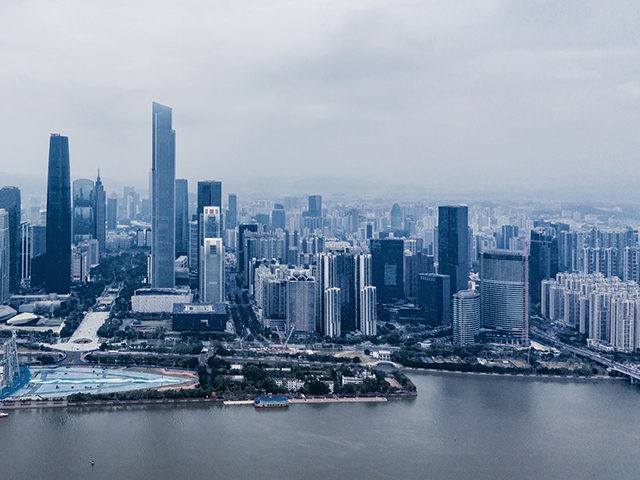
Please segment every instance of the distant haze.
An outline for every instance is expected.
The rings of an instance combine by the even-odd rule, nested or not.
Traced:
[[[640,137],[640,9],[637,2],[389,1],[124,1],[92,2],[59,0],[0,3],[1,172],[10,173],[0,183],[16,178],[42,177],[46,171],[49,132],[59,132],[70,137],[72,177],[94,176],[99,165],[109,191],[109,179],[146,189],[151,160],[151,101],[172,106],[177,140],[177,176],[223,179],[226,191],[362,191],[387,185],[441,193],[490,192],[557,196],[579,192],[590,198],[638,196]]]

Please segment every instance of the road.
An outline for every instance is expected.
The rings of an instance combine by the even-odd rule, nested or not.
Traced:
[[[561,351],[571,353],[591,360],[610,369],[623,374],[637,381],[640,381],[640,369],[630,367],[621,363],[613,361],[597,352],[584,348],[576,347],[562,342],[550,335],[536,328],[531,328],[530,335],[533,339],[540,340],[544,342],[550,343]]]

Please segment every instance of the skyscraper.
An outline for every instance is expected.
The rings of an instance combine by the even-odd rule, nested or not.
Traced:
[[[98,175],[95,183],[93,200],[94,198],[94,205],[93,209],[94,215],[94,237],[98,242],[99,255],[104,257],[106,249],[106,194],[101,180],[99,170]]]
[[[172,112],[170,108],[154,102],[152,106],[153,115],[152,124],[152,263],[151,271],[152,286],[156,288],[173,288],[175,283],[174,267],[175,251],[175,132],[172,127]]]
[[[450,310],[451,296],[450,277],[447,275],[431,273],[419,273],[417,297],[419,306],[424,310],[426,319],[430,322],[448,324],[450,323]]]
[[[271,216],[271,228],[274,230],[278,229],[285,230],[286,226],[286,216],[284,207],[282,204],[276,203],[272,211]]]
[[[451,294],[467,288],[470,268],[468,210],[468,206],[439,206],[438,211],[438,273],[448,275],[451,280]]]
[[[109,230],[115,230],[117,227],[118,201],[116,196],[110,196],[107,200],[107,214],[106,212],[107,228]]]
[[[332,287],[324,290],[324,335],[332,338],[341,336],[341,304],[340,306],[341,289],[336,287]]]
[[[528,321],[529,317],[528,304],[528,256],[523,252],[496,250],[481,253],[481,314],[483,326],[494,330],[495,340],[510,343],[528,344]]]
[[[388,302],[404,298],[404,243],[402,239],[394,239],[372,239],[370,248],[372,259],[372,284],[377,287],[377,293],[378,299],[382,302]]]
[[[531,306],[540,304],[541,298],[541,280],[554,278],[558,271],[558,247],[557,240],[551,229],[540,228],[532,229],[530,234],[529,255],[529,279],[530,301]]]
[[[68,137],[56,134],[52,134],[50,138],[48,170],[46,228],[46,269],[45,276],[46,288],[49,293],[57,293],[64,294],[70,292],[71,264],[71,193]]]
[[[358,328],[363,335],[368,336],[375,336],[377,333],[377,302],[376,287],[370,285],[368,286],[363,286],[359,292],[359,323]]]
[[[8,212],[4,209],[0,208],[0,305],[7,301],[10,295],[10,271],[11,267],[10,254],[10,231],[9,224],[10,224]]]
[[[462,346],[475,343],[476,337],[478,335],[480,327],[480,296],[475,290],[462,290],[453,295],[453,299],[452,303],[453,309],[453,342],[458,345]]]
[[[222,182],[209,180],[207,181],[199,181],[197,185],[197,214],[199,215],[203,213],[204,206],[216,206],[222,208]]]
[[[308,208],[307,212],[309,217],[322,217],[322,195],[310,195],[308,198]]]
[[[205,238],[204,242],[202,258],[201,291],[201,300],[205,303],[213,303],[224,302],[225,297],[224,290],[224,250],[221,238]]]
[[[316,329],[316,298],[315,294],[316,286],[316,280],[308,271],[294,271],[289,277],[287,283],[287,298],[288,298],[286,323],[288,332],[293,329],[298,333],[314,333]]]
[[[72,186],[73,194],[73,221],[72,225],[73,233],[73,242],[77,243],[90,238],[95,234],[94,217],[94,182],[89,179],[75,179]]]
[[[237,227],[238,223],[237,194],[229,194],[228,199],[228,212],[226,226],[227,229],[233,229]]]
[[[15,291],[19,288],[21,274],[20,270],[20,245],[21,231],[20,227],[21,213],[21,195],[20,190],[16,187],[9,186],[0,189],[0,208],[5,209],[8,215],[9,241],[9,268],[10,290]]]
[[[187,255],[188,253],[189,231],[189,219],[188,208],[189,204],[188,195],[188,183],[187,179],[177,179],[175,185],[176,185],[175,198],[176,217],[175,222],[175,239],[176,256]]]

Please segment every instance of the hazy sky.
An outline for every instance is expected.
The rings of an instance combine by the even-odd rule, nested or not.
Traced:
[[[335,189],[387,182],[448,191],[546,187],[639,185],[640,109],[640,6],[639,2],[508,1],[270,1],[48,1],[4,1],[0,3],[0,136],[3,144],[0,171],[44,175],[50,131],[70,136],[72,177],[89,176],[100,166],[104,177],[145,186],[150,166],[151,102],[155,100],[173,107],[177,142],[177,176],[222,179],[229,188],[244,188],[241,179],[249,175],[254,186],[267,189],[279,175],[290,185],[300,178],[301,191],[322,189],[332,178],[346,177]]]

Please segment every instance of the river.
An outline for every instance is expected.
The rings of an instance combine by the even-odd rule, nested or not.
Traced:
[[[640,388],[620,381],[582,381],[464,375],[410,373],[418,389],[418,398],[368,404],[292,405],[289,409],[261,411],[246,406],[226,407],[217,405],[104,407],[10,411],[10,417],[0,420],[0,478],[7,479],[250,479],[490,479],[640,479]]]

